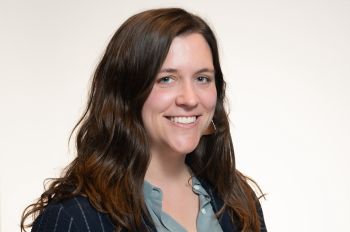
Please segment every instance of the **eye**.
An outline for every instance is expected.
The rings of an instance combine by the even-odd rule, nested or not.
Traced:
[[[165,76],[160,78],[156,81],[159,83],[163,84],[172,83],[174,80],[175,79],[170,76]]]
[[[196,79],[197,81],[203,83],[207,83],[211,82],[211,78],[210,78],[206,76],[198,76]]]

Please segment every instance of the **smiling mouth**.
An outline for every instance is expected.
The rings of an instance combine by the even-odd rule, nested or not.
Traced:
[[[171,116],[167,116],[166,118],[171,121],[175,123],[182,124],[190,124],[195,123],[197,119],[200,116],[181,116],[177,117]]]

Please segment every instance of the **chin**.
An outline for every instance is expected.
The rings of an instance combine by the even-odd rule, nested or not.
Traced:
[[[181,143],[172,144],[171,149],[176,153],[182,154],[184,155],[188,155],[186,154],[190,153],[195,150],[198,145],[199,141],[198,139],[198,141],[189,143],[190,142],[186,141]]]

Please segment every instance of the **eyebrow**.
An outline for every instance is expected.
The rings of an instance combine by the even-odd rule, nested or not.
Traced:
[[[164,68],[166,69],[162,69],[161,68],[160,73],[178,73],[178,70],[177,69],[169,68]],[[199,70],[194,73],[197,74],[201,73],[206,72],[210,73],[215,74],[215,71],[213,69],[203,68]]]

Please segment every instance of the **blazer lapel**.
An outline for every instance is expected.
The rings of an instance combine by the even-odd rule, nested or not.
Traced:
[[[197,177],[197,178],[201,183],[203,187],[211,197],[211,204],[214,212],[216,213],[224,206],[224,202],[220,199],[216,191],[205,181]],[[218,220],[223,231],[224,232],[238,232],[238,230],[236,226],[231,220],[229,213],[225,210],[218,219]]]

